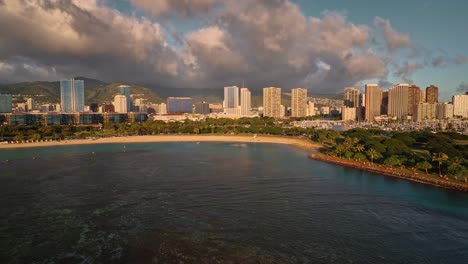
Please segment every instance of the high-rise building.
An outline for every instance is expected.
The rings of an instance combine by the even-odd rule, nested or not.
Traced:
[[[203,101],[204,102],[200,102],[196,104],[195,105],[195,112],[201,114],[205,115],[210,113],[209,104],[207,102]]]
[[[382,91],[381,109],[381,115],[388,115],[389,96],[389,92],[387,91]]]
[[[126,98],[126,106],[127,112],[131,112],[132,110],[131,90],[131,87],[127,85],[119,85],[117,88],[117,92],[125,96]]]
[[[439,119],[444,119],[453,118],[454,109],[453,104],[448,103],[444,102],[446,103],[438,103],[436,107],[436,118]]]
[[[408,88],[408,105],[407,109],[408,113],[409,116],[413,116],[414,112],[415,106],[421,102],[423,102],[422,97],[422,91],[418,86],[414,85],[413,85],[409,87]]]
[[[247,88],[241,88],[240,93],[241,97],[240,104],[241,111],[240,112],[241,116],[247,117],[245,116],[251,116],[251,93],[249,89]]]
[[[413,118],[414,121],[420,122],[424,120],[434,120],[436,117],[436,110],[437,104],[433,103],[419,103],[415,108]]]
[[[61,96],[61,111],[69,113],[72,112],[80,112],[84,111],[84,80],[79,80],[70,79],[68,80],[60,80]]]
[[[295,88],[297,89],[292,89],[291,110],[291,116],[294,117],[303,117],[307,116],[307,89],[301,88]]]
[[[409,84],[399,84],[389,89],[388,102],[388,115],[395,117],[400,120],[406,120],[408,115],[408,90]]]
[[[281,103],[281,88],[271,87],[265,87],[267,88],[263,88],[263,112],[264,116],[265,116],[277,118],[283,117],[284,113],[282,114],[280,109]]]
[[[311,100],[310,99],[307,103],[307,116],[314,116],[316,114],[315,111],[315,105],[313,101]]]
[[[430,85],[430,86],[426,88],[426,102],[429,103],[438,103],[438,87],[434,85]]]
[[[229,114],[235,114],[238,112],[239,102],[239,88],[236,86],[231,86],[229,87],[224,87],[224,96],[223,107],[225,112]]]
[[[8,94],[0,94],[0,113],[11,113],[12,111],[12,96]]]
[[[375,117],[380,116],[381,114],[382,92],[378,85],[376,84],[366,84],[365,87],[365,119],[370,122],[373,122]]]
[[[170,97],[168,98],[167,99],[167,112],[172,114],[177,113],[192,113],[193,109],[192,99],[189,97]]]
[[[33,98],[27,98],[26,103],[27,107],[27,111],[31,111],[35,109],[35,103]]]
[[[468,95],[466,94],[462,95],[456,95],[452,97],[452,101],[454,109],[454,116],[459,117],[468,118]]]
[[[344,106],[350,108],[357,108],[361,106],[360,99],[361,92],[360,90],[353,87],[345,87],[344,92]]]
[[[127,98],[126,96],[121,94],[116,94],[118,95],[115,95],[113,103],[115,112],[120,113],[126,113],[128,112],[127,107]]]

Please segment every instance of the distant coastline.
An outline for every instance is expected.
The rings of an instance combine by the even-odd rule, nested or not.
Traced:
[[[436,187],[464,192],[468,192],[468,184],[460,183],[451,181],[443,178],[439,178],[426,176],[419,176],[414,173],[405,172],[401,170],[397,169],[392,169],[387,167],[374,164],[373,165],[366,163],[329,156],[322,153],[317,153],[313,154],[309,154],[309,158],[320,161],[351,168],[373,173],[379,174],[385,176],[393,177]]]
[[[106,144],[119,143],[123,144],[130,143],[146,143],[169,142],[226,142],[249,143],[260,143],[283,144],[294,146],[306,150],[315,150],[320,149],[321,145],[313,142],[306,138],[279,136],[269,136],[261,135],[257,136],[249,135],[208,135],[156,135],[134,136],[111,137],[107,137],[91,139],[74,139],[55,141],[49,141],[22,143],[0,144],[0,149],[28,148],[39,147],[48,147],[74,145],[97,144]]]

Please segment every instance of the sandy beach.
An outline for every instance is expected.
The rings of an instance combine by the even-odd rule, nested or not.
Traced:
[[[272,136],[257,136],[255,137],[251,135],[157,135],[151,136],[135,136],[113,137],[93,139],[78,139],[57,141],[39,142],[4,144],[0,144],[0,149],[16,148],[44,147],[74,145],[90,144],[131,143],[143,143],[166,142],[227,142],[250,143],[267,143],[291,145],[297,147],[307,150],[315,150],[321,146],[305,138],[284,137]]]

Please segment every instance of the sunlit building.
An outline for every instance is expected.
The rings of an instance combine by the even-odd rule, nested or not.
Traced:
[[[382,92],[377,84],[366,84],[365,87],[365,119],[370,122],[373,122],[375,118],[376,117],[381,115]]]
[[[249,89],[247,88],[241,88],[240,91],[241,98],[240,103],[240,115],[244,117],[251,116],[251,93]]]
[[[295,88],[297,89],[292,89],[291,110],[291,116],[294,117],[303,117],[307,116],[307,89],[301,88]]]
[[[267,88],[263,88],[263,112],[264,116],[272,117],[277,118],[283,117],[284,113],[285,112],[281,113],[281,88],[271,87],[265,87]]]
[[[406,120],[408,115],[408,90],[409,84],[399,84],[389,89],[388,94],[388,115],[396,118],[400,120]]]
[[[409,116],[413,116],[415,107],[417,105],[421,102],[423,102],[422,94],[422,90],[417,86],[415,85],[411,85],[413,86],[408,87],[408,105],[407,109],[408,113]]]
[[[430,86],[426,88],[426,102],[429,103],[438,103],[438,95],[439,89],[438,87],[434,85],[430,85]]]

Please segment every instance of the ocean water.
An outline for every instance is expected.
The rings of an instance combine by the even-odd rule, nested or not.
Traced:
[[[0,263],[464,263],[468,263],[468,195],[349,169],[308,159],[305,151],[289,146],[269,144],[205,143],[171,143],[91,145],[5,150],[0,150]]]

